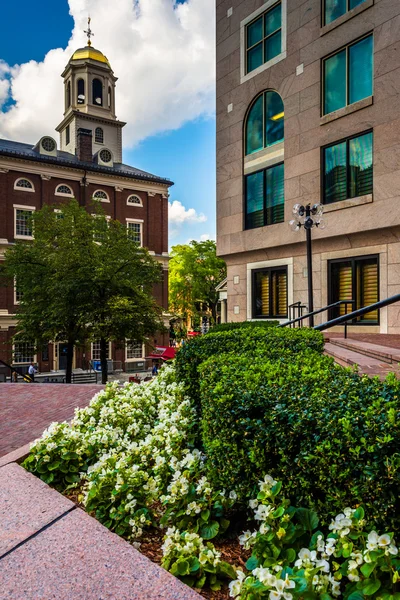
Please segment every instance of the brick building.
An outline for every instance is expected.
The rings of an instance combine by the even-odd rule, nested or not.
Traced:
[[[288,319],[290,305],[297,302],[307,305],[307,262],[304,230],[292,231],[289,226],[294,204],[323,203],[325,229],[313,230],[314,309],[320,308],[338,300],[354,300],[357,308],[400,293],[400,1],[389,0],[217,0],[217,252],[227,263],[227,316],[228,321],[269,318]],[[352,332],[400,334],[399,305],[394,304],[377,312],[368,314],[352,323]],[[338,315],[325,313],[316,319],[317,323]]]
[[[172,182],[122,163],[122,129],[125,123],[117,120],[115,112],[115,77],[107,58],[99,51],[89,45],[74,53],[63,74],[65,91],[65,115],[57,130],[60,135],[60,146],[52,137],[44,136],[34,145],[0,139],[0,256],[15,239],[31,239],[28,218],[30,212],[39,209],[45,204],[57,204],[74,197],[81,206],[90,206],[93,197],[100,201],[106,214],[126,225],[138,242],[149,250],[163,266],[163,282],[156,286],[155,295],[157,301],[166,311],[168,304],[168,190]],[[0,359],[23,368],[32,360],[37,362],[41,372],[65,368],[65,344],[51,344],[36,355],[28,344],[21,343],[13,347],[11,342],[18,302],[18,289],[2,287],[0,291]],[[133,370],[144,363],[146,348],[127,342],[122,349],[110,344],[109,359],[116,361],[126,370]],[[86,366],[89,360],[99,359],[99,343],[75,350],[74,367]],[[168,345],[166,335],[160,334],[155,341],[157,345]]]

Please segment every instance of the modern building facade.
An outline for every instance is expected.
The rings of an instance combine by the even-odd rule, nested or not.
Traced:
[[[217,251],[228,264],[227,290],[227,321],[274,318],[284,321],[288,318],[291,305],[298,302],[307,305],[307,270],[305,232],[290,229],[294,205],[324,204],[323,228],[313,229],[314,310],[340,300],[353,300],[356,309],[400,292],[400,2],[387,0],[217,0]],[[396,304],[369,314],[351,324],[353,332],[400,333],[400,306]],[[345,311],[343,307],[317,317],[318,324]]]
[[[155,299],[167,311],[168,301],[168,190],[172,182],[122,163],[122,130],[124,123],[117,120],[115,112],[115,77],[107,57],[89,45],[75,52],[64,71],[65,104],[64,117],[57,129],[60,135],[60,145],[51,136],[44,136],[34,145],[0,139],[0,258],[9,245],[18,239],[30,240],[33,234],[29,225],[29,214],[47,204],[58,205],[73,197],[90,211],[94,199],[101,202],[106,215],[125,224],[133,239],[148,249],[163,266],[163,282],[155,287]],[[66,344],[51,344],[36,354],[31,345],[23,342],[13,345],[12,338],[16,321],[15,316],[20,298],[17,288],[0,287],[0,358],[22,369],[32,361],[36,362],[42,372],[66,368]],[[126,370],[135,370],[145,365],[146,348],[128,341],[121,347],[110,344],[108,358]],[[90,360],[98,360],[100,356],[99,344],[94,343],[85,348],[75,349],[74,367],[85,367]],[[162,346],[169,344],[165,334],[160,334],[152,343]]]

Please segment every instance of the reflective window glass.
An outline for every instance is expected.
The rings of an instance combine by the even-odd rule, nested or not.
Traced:
[[[262,43],[261,43],[248,51],[247,56],[247,71],[249,72],[254,70],[263,64],[263,47]]]
[[[281,50],[281,30],[280,30],[265,40],[265,62],[267,62],[276,56],[280,54]]]
[[[325,0],[325,24],[329,24],[347,12],[347,0]]]
[[[347,146],[346,142],[344,142],[325,149],[325,160],[324,189],[324,202],[327,204],[347,199]]]
[[[252,153],[257,152],[273,144],[283,141],[284,137],[284,105],[282,99],[278,93],[273,91],[268,91],[260,95],[254,102],[249,112],[246,123],[245,138],[245,154],[248,155]]]
[[[248,24],[247,31],[247,48],[250,48],[259,42],[263,40],[263,21],[262,16],[255,21],[249,25]]]
[[[373,189],[373,137],[372,132],[361,136],[354,138],[349,141],[349,172],[350,198],[357,197],[372,193]]]
[[[246,194],[246,229],[250,229],[263,226],[279,223],[284,221],[284,165],[280,164],[272,167],[246,176],[245,180]]]
[[[324,115],[346,106],[346,51],[345,49],[325,60],[324,65]]]
[[[250,154],[264,148],[263,133],[263,94],[254,103],[248,115],[246,129],[246,154]]]
[[[267,169],[266,174],[266,224],[272,224],[282,222],[284,221],[284,165],[281,164],[274,167]]]
[[[266,13],[264,19],[265,17],[265,36],[269,35],[281,28],[281,4],[279,4],[273,8]]]
[[[263,171],[262,171],[246,176],[246,228],[250,229],[262,226],[264,225],[264,175]]]
[[[359,42],[349,47],[349,105],[372,95],[373,67],[373,40],[372,36],[368,36]]]
[[[282,99],[278,93],[274,92],[267,92],[265,95],[265,112],[266,120],[265,118],[266,134],[265,132],[266,140],[266,147],[284,139],[284,105]]]
[[[361,4],[365,0],[349,0],[349,10],[350,10]]]
[[[281,3],[279,2],[274,6],[254,21],[246,26],[246,72],[248,73],[256,69],[282,52],[282,47],[281,30],[282,24]]]

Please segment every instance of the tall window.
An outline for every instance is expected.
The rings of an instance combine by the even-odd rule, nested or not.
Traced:
[[[252,273],[252,290],[253,310],[252,314],[253,318],[287,318],[287,267],[279,267],[275,268],[254,270]]]
[[[332,310],[329,318],[334,318],[345,314],[352,311],[375,303],[379,301],[378,256],[363,258],[354,258],[346,260],[334,260],[329,262],[329,303],[333,303],[341,300],[355,300],[354,305],[342,305]],[[379,317],[379,311],[377,310],[351,321],[354,323],[369,323],[374,324],[378,323]]]
[[[248,229],[284,222],[284,166],[282,162],[281,164],[250,174],[245,177],[245,227]]]
[[[246,73],[249,73],[275,57],[282,53],[282,37],[281,28],[282,24],[281,13],[281,4],[279,1],[271,8],[248,24],[245,31],[246,57]]]
[[[70,142],[70,125],[67,125],[65,132],[66,134],[66,144],[67,146]]]
[[[35,361],[35,355],[34,344],[24,341],[15,342],[13,350],[13,360],[14,364],[28,364]]]
[[[85,102],[85,83],[83,79],[79,79],[77,82],[77,104],[84,104]]]
[[[98,143],[103,144],[104,142],[104,133],[102,128],[101,127],[97,127],[95,130],[95,142]]]
[[[324,203],[327,204],[351,198],[362,196],[373,192],[373,133],[370,132],[365,134],[348,139],[330,146],[323,150],[323,182]]]
[[[66,104],[67,108],[69,108],[71,104],[71,83],[69,80],[66,87]]]
[[[92,359],[97,361],[100,360],[100,341],[97,341],[92,343],[91,355]],[[110,351],[110,343],[107,343],[106,348],[106,356],[107,360],[110,359],[111,354]]]
[[[128,237],[133,241],[139,244],[140,245],[142,245],[142,222],[127,221],[127,225]]]
[[[93,104],[102,106],[103,104],[103,88],[102,83],[99,79],[95,78],[92,83],[92,102]]]
[[[15,237],[27,237],[32,238],[33,234],[31,219],[33,211],[29,209],[15,208]]]
[[[324,91],[323,108],[324,115],[340,109],[372,95],[373,91],[373,36],[369,35],[360,40],[342,49],[323,61],[323,87]]]
[[[246,146],[245,151],[246,155],[259,151],[278,142],[284,141],[284,105],[282,99],[278,93],[273,91],[268,91],[262,93],[253,103],[249,111],[246,122],[245,141]]]
[[[139,343],[131,341],[127,341],[126,344],[126,360],[139,359],[143,358],[143,347],[141,343]]]
[[[351,10],[365,1],[363,0],[323,0],[324,10],[324,26],[332,22],[347,12]]]

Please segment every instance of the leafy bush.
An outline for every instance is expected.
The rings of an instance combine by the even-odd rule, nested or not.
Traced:
[[[201,366],[202,424],[203,444],[207,459],[208,476],[214,485],[236,490],[241,498],[248,497],[253,487],[265,472],[284,481],[287,492],[296,504],[317,510],[323,518],[344,506],[364,503],[372,517],[380,524],[399,527],[400,519],[396,504],[400,495],[400,382],[392,375],[382,382],[337,366],[329,357],[303,353],[296,357],[268,361],[246,355],[213,357]]]
[[[307,353],[311,351],[322,353],[324,345],[324,339],[322,333],[309,329],[291,329],[271,327],[266,328],[258,327],[242,328],[226,331],[219,331],[195,338],[183,346],[177,354],[176,363],[177,378],[184,384],[185,391],[194,402],[196,407],[200,409],[200,394],[198,368],[200,364],[212,356],[227,353],[238,355],[247,354],[249,363],[258,358],[269,359],[279,358],[285,355],[291,355],[299,353]]]
[[[243,329],[262,328],[267,328],[279,325],[279,321],[275,320],[257,320],[255,321],[245,321],[239,322],[223,323],[212,326],[206,335],[213,333],[224,331],[229,331],[238,329],[243,330]]]

